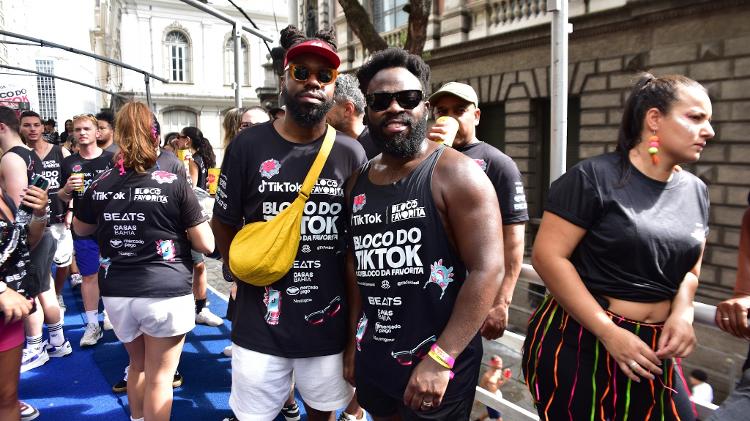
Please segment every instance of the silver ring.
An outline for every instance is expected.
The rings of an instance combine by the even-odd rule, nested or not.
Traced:
[[[729,321],[731,319],[728,317],[722,317],[721,320],[725,321]]]
[[[634,360],[633,360],[629,363],[629,367],[633,370],[638,367],[639,367],[639,364]]]
[[[422,402],[422,406],[429,407],[430,407],[434,404],[432,402],[424,401]]]

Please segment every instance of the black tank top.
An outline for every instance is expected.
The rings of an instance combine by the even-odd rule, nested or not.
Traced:
[[[58,199],[58,192],[60,188],[65,182],[62,178],[62,170],[61,166],[63,158],[62,147],[54,144],[48,153],[45,157],[40,157],[41,163],[41,170],[40,174],[49,181],[48,193],[50,209],[50,219],[49,224],[60,223],[64,221],[64,217],[67,207],[63,202]]]
[[[33,174],[41,172],[42,165],[41,161],[37,155],[31,150],[25,147],[21,146],[16,146],[6,151],[4,155],[10,153],[14,153],[22,158],[26,164],[27,182],[31,183],[31,178]]]
[[[466,268],[459,255],[452,246],[433,200],[431,185],[433,170],[444,149],[441,147],[418,165],[412,173],[395,183],[388,185],[374,185],[368,178],[370,163],[364,166],[351,193],[351,242],[355,255],[357,280],[362,298],[362,314],[356,333],[357,348],[356,365],[357,378],[361,376],[394,398],[401,399],[412,371],[429,350],[444,329],[451,315],[458,294],[466,277]],[[457,376],[448,384],[446,399],[466,393],[475,387],[482,353],[481,340],[477,334],[457,360],[453,370]]]
[[[35,276],[35,271],[31,269],[30,247],[28,241],[28,226],[11,221],[9,216],[0,210],[0,279],[11,289],[28,298],[36,296],[40,291],[40,286]],[[3,191],[2,199],[14,215],[17,210],[13,200]]]
[[[206,182],[207,178],[207,169],[202,157],[198,155],[193,155],[193,159],[196,164],[198,168],[198,172],[197,181],[196,187],[200,188],[204,190],[207,190]]]

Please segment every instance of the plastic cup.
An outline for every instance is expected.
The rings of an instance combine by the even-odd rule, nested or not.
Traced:
[[[437,143],[441,143],[447,146],[451,146],[459,128],[459,124],[457,120],[449,116],[440,116],[435,122],[434,126],[439,125],[449,131],[445,136],[445,139],[436,140]]]
[[[85,186],[84,182],[85,176],[83,173],[73,173],[72,172],[71,177],[80,178],[82,183],[81,186],[77,187],[74,191],[82,193],[85,191]]]

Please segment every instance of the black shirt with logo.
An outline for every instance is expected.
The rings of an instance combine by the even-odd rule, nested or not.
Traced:
[[[208,219],[186,179],[155,166],[142,175],[128,169],[123,175],[117,167],[106,171],[88,188],[80,202],[76,216],[83,222],[97,225],[96,234],[101,256],[101,267],[99,275],[99,288],[102,296],[159,298],[189,295],[192,290],[192,267],[191,248],[186,231]]]
[[[73,154],[64,159],[62,165],[62,176],[64,181],[63,186],[72,174],[76,173],[80,173],[84,175],[84,186],[83,191],[72,191],[73,211],[74,215],[78,216],[79,203],[85,191],[98,176],[113,165],[112,159],[114,155],[104,150],[98,157],[91,159],[83,158],[79,153]],[[77,235],[73,229],[72,233],[73,239],[80,239],[85,238],[94,239],[93,236],[82,237]]]
[[[367,381],[395,399],[401,399],[412,372],[422,358],[428,358],[427,353],[446,327],[467,274],[466,267],[450,241],[432,196],[432,176],[434,167],[445,148],[441,147],[424,160],[407,177],[388,185],[375,185],[368,178],[370,162],[363,168],[351,192],[350,221],[351,246],[355,255],[355,272],[362,301],[362,314],[356,329],[356,376]],[[458,357],[454,367],[455,378],[451,380],[446,391],[445,400],[462,397],[472,392],[477,382],[482,353],[481,337],[477,334]]]
[[[267,287],[256,287],[239,280],[231,341],[242,347],[258,352],[290,358],[302,358],[335,354],[343,350],[346,338],[346,319],[344,279],[345,216],[344,205],[344,184],[347,178],[366,161],[363,149],[356,141],[338,132],[335,143],[306,205],[302,222],[301,240],[293,268],[282,279]],[[228,148],[223,162],[213,215],[224,224],[240,228],[245,223],[271,219],[294,200],[323,142],[323,136],[308,144],[293,143],[283,139],[269,122],[243,130]]]
[[[41,166],[37,172],[49,181],[48,193],[50,210],[50,218],[49,223],[51,224],[64,222],[65,213],[67,212],[67,207],[65,203],[58,199],[58,192],[68,179],[64,179],[62,173],[62,163],[64,159],[61,145],[53,145],[45,157],[39,157]]]
[[[609,153],[582,161],[569,170],[551,185],[545,209],[586,230],[586,234],[571,255],[570,259],[589,291],[595,295],[605,295],[624,300],[639,302],[655,302],[673,298],[687,272],[694,267],[701,255],[701,247],[708,233],[709,202],[707,186],[694,175],[684,170],[675,172],[667,183],[647,177],[628,161],[623,170],[619,153]]]
[[[527,204],[520,172],[512,159],[493,146],[484,142],[479,141],[456,149],[465,155],[473,159],[487,175],[494,187],[500,204],[503,225],[515,224],[528,221]]]

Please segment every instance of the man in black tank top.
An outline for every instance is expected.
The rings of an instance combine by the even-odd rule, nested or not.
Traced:
[[[423,91],[429,84],[429,67],[418,57],[397,48],[377,52],[358,72],[359,85],[367,99],[367,121],[373,140],[383,152],[367,164],[347,185],[350,222],[349,281],[357,284],[360,296],[350,314],[350,337],[347,353],[355,353],[354,374],[359,402],[375,419],[442,420],[467,420],[470,415],[482,354],[481,339],[478,332],[496,296],[504,270],[499,205],[491,183],[474,162],[456,151],[425,139],[429,104],[424,101]],[[344,371],[351,378],[351,365]]]
[[[55,287],[51,282],[51,266],[56,256],[58,245],[58,238],[62,239],[63,248],[60,255],[60,261],[64,264],[70,265],[72,254],[69,236],[66,241],[64,225],[56,225],[54,230],[47,228],[41,240],[31,252],[31,260],[42,290],[38,297],[43,312],[34,312],[24,321],[27,343],[22,362],[22,372],[40,366],[51,357],[60,357],[68,355],[72,352],[72,347],[64,337],[62,329],[63,321],[61,307],[57,297]],[[61,223],[64,208],[57,200],[57,191],[60,185],[60,165],[62,152],[46,141],[43,136],[44,128],[42,119],[36,112],[26,111],[21,114],[19,132],[28,146],[32,148],[36,158],[34,172],[47,178],[50,184],[50,221],[57,224]],[[42,325],[46,319],[50,336],[49,345],[42,341]]]
[[[455,118],[459,123],[459,129],[453,142],[452,147],[475,161],[489,178],[495,189],[500,205],[503,228],[503,235],[505,266],[505,272],[500,291],[490,312],[480,331],[485,338],[492,340],[502,336],[508,322],[508,310],[523,261],[525,223],[528,219],[527,206],[521,175],[516,165],[511,158],[490,144],[480,141],[476,136],[476,129],[481,113],[478,107],[478,96],[470,85],[450,81],[430,96],[429,100],[435,117],[449,116]]]

